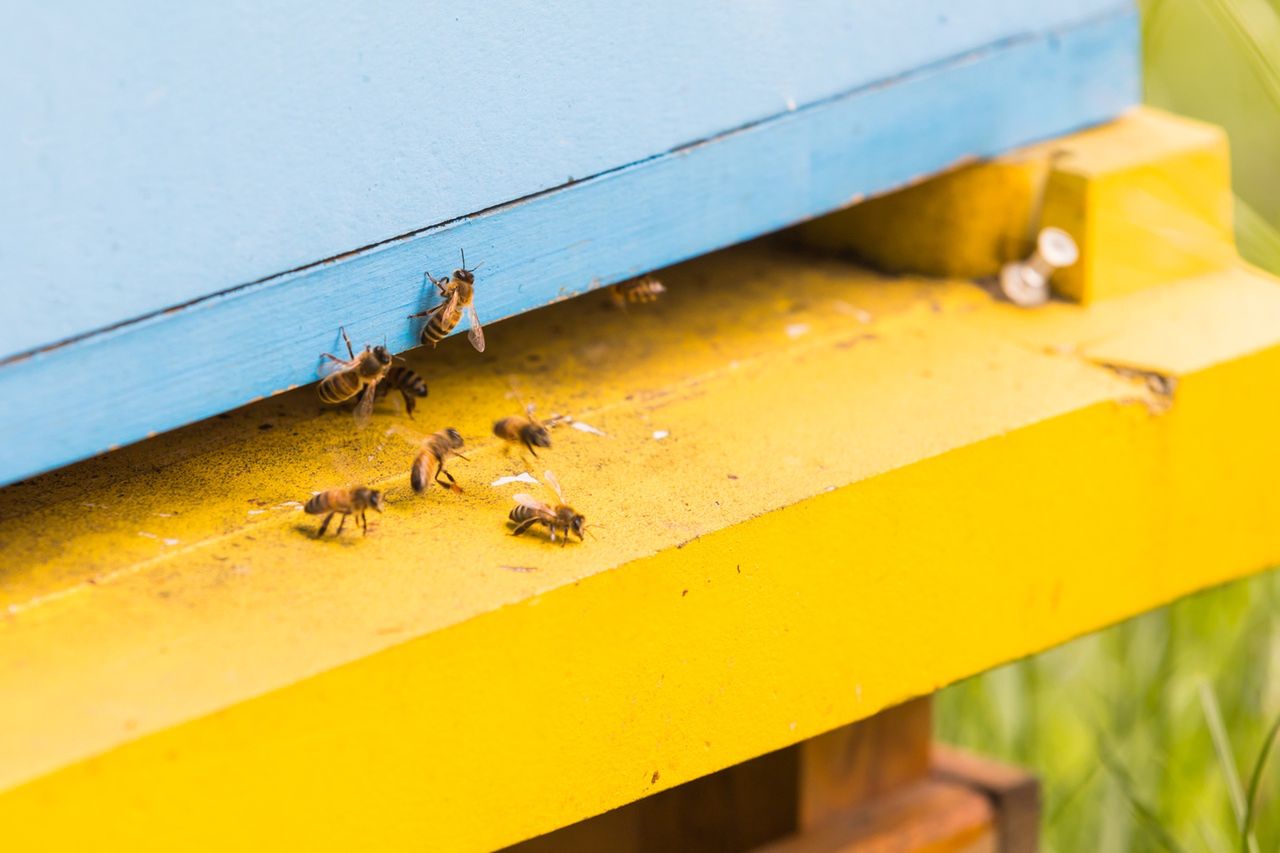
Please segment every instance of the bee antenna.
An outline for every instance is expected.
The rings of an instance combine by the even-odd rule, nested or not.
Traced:
[[[465,249],[460,249],[461,256],[462,260],[462,267],[465,271],[466,268],[465,255]]]

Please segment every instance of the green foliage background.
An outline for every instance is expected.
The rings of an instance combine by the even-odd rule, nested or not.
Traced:
[[[1045,785],[1044,844],[1047,851],[1241,850],[1238,814],[1270,725],[1280,713],[1280,573],[1273,572],[1182,600],[1174,605],[951,687],[939,695],[936,709],[938,737],[1034,768]],[[1151,104],[1225,126],[1231,139],[1238,244],[1243,258],[1280,275],[1280,0],[1143,0],[1146,97]],[[1280,851],[1280,750],[1264,769],[1256,800],[1253,850]]]

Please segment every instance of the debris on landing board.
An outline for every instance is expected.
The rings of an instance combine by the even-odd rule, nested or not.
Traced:
[[[518,475],[501,477],[491,483],[492,488],[517,482],[537,485],[540,482],[527,472],[522,472]]]
[[[162,544],[169,546],[180,544],[180,540],[175,538],[164,538],[152,533],[138,530],[137,535],[162,542]]]
[[[583,432],[603,437],[608,437],[605,432],[593,426],[566,415],[561,418],[562,421],[567,422],[575,429]]]
[[[655,440],[660,440],[664,439],[668,437],[670,433],[666,430],[657,430],[652,433],[652,438]]]
[[[874,316],[869,312],[842,300],[833,300],[832,305],[836,311],[842,315],[854,317],[860,323],[866,325],[873,322]]]
[[[808,333],[811,330],[809,324],[803,323],[794,323],[786,325],[785,330],[787,336],[793,339],[798,338]]]

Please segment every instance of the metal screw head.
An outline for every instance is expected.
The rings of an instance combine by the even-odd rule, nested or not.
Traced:
[[[1025,261],[1008,263],[1001,269],[1000,286],[1005,297],[1015,304],[1025,307],[1039,306],[1048,301],[1050,293],[1049,280],[1055,270],[1073,265],[1078,260],[1079,252],[1074,239],[1060,228],[1048,227],[1038,233],[1036,251]]]
[[[1030,266],[1021,262],[1012,262],[1004,265],[1000,274],[1000,288],[1005,297],[1013,303],[1022,307],[1033,307],[1041,305],[1048,301],[1049,295],[1048,279]]]
[[[1041,230],[1037,239],[1037,253],[1046,263],[1054,268],[1064,268],[1075,264],[1079,256],[1078,248],[1074,240],[1067,232],[1055,227],[1048,227]]]

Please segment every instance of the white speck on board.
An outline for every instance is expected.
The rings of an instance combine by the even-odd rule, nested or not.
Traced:
[[[580,421],[574,420],[571,425],[575,429],[587,433],[600,436],[607,436],[607,434],[601,430],[595,427]]]
[[[155,534],[143,531],[138,531],[137,535],[147,538],[155,540],[160,538]]]
[[[251,509],[247,511],[247,515],[253,516],[263,514],[266,510],[258,509]]]
[[[512,476],[503,476],[492,482],[490,486],[495,487],[517,482],[537,485],[539,481],[527,472],[522,472],[518,475]]]
[[[786,334],[791,338],[797,338],[807,334],[810,330],[810,326],[805,323],[788,324],[785,328]]]
[[[652,438],[655,440],[660,440],[664,439],[669,436],[669,431],[665,430],[657,430],[652,433]]]
[[[180,540],[175,538],[166,538],[161,540],[165,545],[170,546],[180,544]]]

